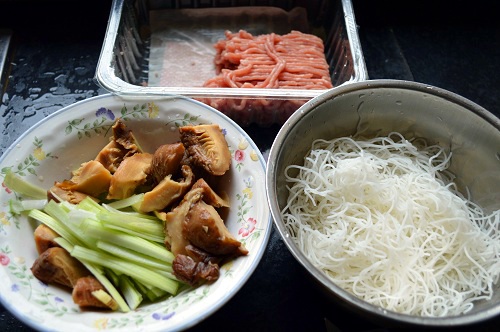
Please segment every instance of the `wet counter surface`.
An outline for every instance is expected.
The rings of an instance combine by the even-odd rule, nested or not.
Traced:
[[[467,8],[459,1],[445,1],[434,3],[430,1],[406,1],[404,5],[394,1],[354,1],[354,8],[364,55],[370,79],[387,78],[411,80],[437,86],[459,94],[475,102],[500,117],[500,25],[494,16],[493,1],[463,2],[472,7]],[[0,32],[12,36],[1,83],[0,124],[1,135],[0,148],[1,153],[33,124],[50,114],[77,101],[105,93],[93,80],[112,1],[10,1],[0,0]],[[310,283],[307,274],[291,255],[274,228],[267,249],[255,272],[239,292],[217,312],[191,330],[196,331],[221,330],[258,331],[393,331],[399,328],[378,325],[328,301],[314,284]],[[279,127],[261,128],[253,126],[245,128],[266,157]],[[14,317],[0,305],[0,331],[33,331]],[[462,330],[496,330],[500,323],[500,317]]]

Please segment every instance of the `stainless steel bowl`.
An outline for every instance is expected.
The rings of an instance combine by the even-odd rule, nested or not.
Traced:
[[[449,170],[457,176],[456,181],[461,191],[469,190],[473,201],[479,204],[487,211],[499,208],[500,196],[500,120],[488,111],[467,99],[443,89],[415,82],[390,80],[373,80],[342,85],[312,99],[291,116],[280,130],[271,148],[267,168],[266,181],[268,200],[275,225],[291,253],[321,287],[324,292],[334,300],[371,319],[382,320],[388,323],[398,323],[433,327],[464,325],[484,321],[500,314],[500,284],[496,284],[493,298],[488,301],[477,302],[473,310],[464,315],[445,317],[419,317],[392,312],[365,302],[337,286],[309,262],[290,237],[284,225],[281,214],[288,196],[285,178],[285,167],[291,164],[303,164],[303,159],[309,150],[313,140],[319,138],[330,139],[362,133],[365,136],[385,135],[394,131],[402,133],[406,138],[421,137],[433,144],[439,144],[453,153]]]

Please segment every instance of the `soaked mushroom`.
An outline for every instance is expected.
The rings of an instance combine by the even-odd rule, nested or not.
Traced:
[[[210,257],[202,260],[194,259],[190,256],[181,254],[176,256],[172,264],[175,275],[178,279],[192,286],[195,286],[205,281],[210,282],[216,281],[219,277],[220,273],[219,270],[219,266],[216,262],[212,262]]]
[[[46,284],[55,283],[72,288],[76,283],[79,278],[90,275],[91,274],[80,261],[73,257],[64,249],[60,247],[51,247],[40,254],[35,261],[31,268],[33,275],[38,279]]]
[[[122,199],[130,197],[135,192],[136,188],[146,182],[151,163],[153,156],[148,153],[136,153],[122,161],[111,178],[107,199]]]
[[[94,197],[71,189],[73,184],[70,180],[65,180],[61,182],[56,182],[53,187],[49,190],[47,194],[48,200],[53,200],[57,202],[66,201],[73,204],[77,204],[87,197],[90,197],[97,201],[99,200]]]
[[[210,174],[219,176],[224,174],[229,169],[231,161],[231,155],[225,138],[220,128],[217,124],[212,124],[210,125],[184,126],[179,129],[182,143],[185,145],[189,158],[190,162],[204,169]]]
[[[53,240],[60,236],[50,228],[44,224],[40,224],[34,231],[34,235],[35,243],[38,254],[41,254],[51,247],[59,247],[59,244]]]
[[[190,190],[184,197],[182,201],[171,211],[167,213],[159,214],[160,218],[164,221],[165,235],[166,233],[165,244],[166,246],[175,256],[181,254],[187,254],[186,247],[189,243],[184,236],[183,231],[183,227],[184,221],[192,205],[202,199],[203,189],[199,188]]]
[[[162,145],[154,152],[152,161],[151,166],[150,173],[153,177],[156,184],[160,182],[169,175],[172,175],[176,173],[180,167],[180,165],[185,153],[185,148],[182,143],[178,142],[179,143],[166,144]]]
[[[192,206],[202,199],[203,191],[202,187],[195,189],[191,189],[185,196],[180,204],[170,212],[162,214],[165,226],[165,232],[166,234],[165,243],[167,247],[175,256],[172,266],[174,274],[178,279],[187,283],[193,286],[204,281],[214,281],[218,279],[219,275],[219,268],[218,263],[221,258],[209,254],[200,249],[193,247],[186,238],[184,232],[184,226],[185,220]]]
[[[74,204],[78,203],[86,197],[90,196],[96,199],[102,194],[108,191],[111,179],[111,173],[100,163],[96,161],[88,161],[90,162],[83,163],[77,170],[72,173],[72,179],[59,182],[55,182],[54,186],[48,191],[48,199],[53,199],[57,201],[60,199],[67,201]]]
[[[181,198],[191,187],[194,181],[194,175],[190,167],[184,164],[181,169],[184,179],[178,182],[172,179],[170,174],[150,191],[146,192],[139,208],[141,212],[149,212],[162,210],[169,206],[171,203]]]
[[[165,243],[175,257],[172,267],[177,278],[192,285],[205,281],[213,281],[218,278],[219,268],[218,263],[225,258],[246,255],[248,252],[244,245],[232,236],[214,207],[206,203],[204,196],[206,192],[214,194],[204,182],[198,181],[196,186],[192,187],[177,207],[167,213],[158,213],[165,224]],[[207,200],[213,200],[213,196]]]
[[[93,276],[88,276],[79,278],[74,286],[72,293],[73,302],[81,307],[105,308],[116,309],[117,305],[115,301],[111,299],[111,301],[107,303],[103,303],[99,298],[94,295],[97,291],[104,291],[105,289],[103,285]]]
[[[249,252],[239,241],[234,238],[225,225],[223,221],[214,207],[201,200],[192,205],[185,219],[183,230],[183,234],[186,239],[195,246],[202,249],[211,254],[222,256],[238,256],[245,255]]]
[[[214,264],[218,264],[221,260],[222,262],[222,257],[213,255],[199,248],[198,248],[191,244],[188,244],[185,249],[187,253],[187,255],[197,261],[202,262],[210,262]]]
[[[133,154],[143,151],[136,139],[131,130],[128,130],[124,123],[121,119],[118,119],[112,127],[113,135],[111,140],[98,154],[95,159],[95,160],[99,162],[112,173],[114,173],[122,161]]]
[[[112,175],[100,162],[93,160],[82,164],[80,168],[76,170],[70,180],[74,184],[68,187],[68,189],[86,194],[91,196],[96,197],[108,191]]]
[[[248,254],[247,248],[230,233],[216,209],[229,207],[227,195],[216,192],[222,176],[230,169],[231,153],[220,127],[216,124],[180,127],[180,142],[162,145],[152,154],[142,151],[131,131],[119,118],[113,126],[113,136],[109,143],[101,150],[94,160],[84,163],[72,175],[71,179],[56,183],[48,193],[49,199],[66,200],[76,204],[88,196],[96,200],[107,192],[106,200],[124,199],[139,191],[145,193],[138,210],[145,213],[154,212],[164,223],[165,245],[175,256],[172,266],[174,275],[179,279],[193,286],[203,282],[211,282],[219,279],[219,264],[225,259]],[[40,227],[35,234],[40,255],[32,267],[33,274],[44,283],[57,283],[73,288],[73,301],[83,307],[111,307],[117,304],[107,303],[105,290],[95,277],[86,278],[91,274],[81,263],[53,241],[58,235]]]
[[[206,203],[218,208],[223,207],[229,207],[229,204],[228,199],[226,194],[224,199],[216,193],[208,184],[203,178],[199,178],[195,183],[192,188],[194,189],[197,188],[202,188],[203,190],[203,199]]]

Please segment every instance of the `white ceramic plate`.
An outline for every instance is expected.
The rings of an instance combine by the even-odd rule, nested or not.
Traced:
[[[88,311],[82,311],[73,302],[69,291],[58,287],[41,283],[32,274],[30,269],[37,255],[32,235],[37,223],[24,217],[13,217],[8,208],[9,199],[17,199],[16,195],[3,185],[0,194],[0,298],[3,305],[17,317],[35,329],[56,331],[94,331],[98,330],[129,331],[165,331],[185,329],[196,324],[220,308],[243,286],[257,266],[267,245],[271,229],[271,220],[265,192],[265,162],[257,147],[242,129],[226,116],[202,103],[181,97],[157,99],[123,99],[110,95],[103,95],[85,100],[66,107],[41,121],[25,133],[6,151],[0,160],[0,176],[2,180],[8,168],[25,178],[47,189],[56,181],[69,178],[70,172],[84,162],[94,158],[99,150],[106,144],[110,135],[110,127],[117,117],[121,117],[136,136],[144,150],[153,152],[160,145],[178,140],[178,125],[216,123],[223,129],[232,154],[232,162],[228,181],[225,189],[230,198],[231,206],[226,222],[231,233],[248,247],[249,254],[222,266],[219,280],[211,285],[206,285],[157,303],[144,305],[129,313]]]

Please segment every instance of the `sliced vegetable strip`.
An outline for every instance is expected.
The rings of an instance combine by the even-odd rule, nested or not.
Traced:
[[[85,262],[89,262],[103,266],[127,275],[143,283],[152,285],[175,295],[178,289],[178,282],[168,278],[150,269],[129,262],[109,254],[95,250],[90,249],[80,246],[75,246],[71,252],[71,255]]]
[[[49,201],[42,209],[35,209],[29,210],[28,216],[33,218],[44,224],[61,236],[56,241],[74,257],[83,263],[87,268],[105,288],[109,294],[116,302],[120,311],[125,312],[136,309],[144,299],[153,300],[169,294],[176,294],[179,287],[179,282],[172,273],[173,254],[164,247],[163,243],[164,239],[163,226],[162,222],[154,216],[119,210],[115,207],[129,208],[136,200],[104,207],[90,198],[82,200],[79,204],[75,205],[64,202]]]
[[[84,265],[104,287],[108,292],[112,298],[116,301],[119,307],[122,312],[127,312],[131,310],[123,298],[120,293],[110,281],[104,274],[101,267],[98,267],[93,264],[86,262],[81,261]],[[61,237],[54,240],[66,250],[71,253],[74,247],[73,245],[63,238]]]

